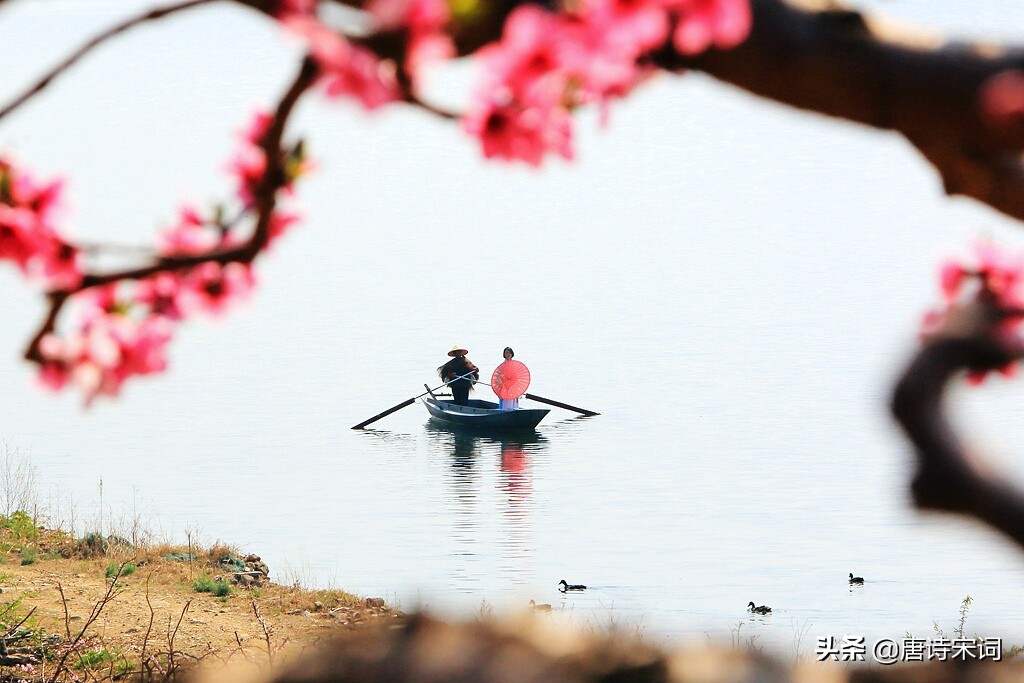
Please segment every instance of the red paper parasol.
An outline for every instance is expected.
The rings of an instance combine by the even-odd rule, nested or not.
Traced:
[[[515,399],[523,395],[529,386],[531,377],[527,366],[519,361],[508,359],[496,368],[491,377],[491,383],[494,393],[500,398],[507,400]]]

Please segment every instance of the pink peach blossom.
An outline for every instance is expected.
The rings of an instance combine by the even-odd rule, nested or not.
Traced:
[[[507,17],[500,40],[479,50],[476,56],[483,73],[473,103],[464,120],[464,129],[481,138],[485,156],[525,161],[536,166],[550,151],[570,158],[571,122],[566,115],[578,105],[595,102],[601,105],[602,120],[607,119],[608,105],[611,99],[624,96],[654,71],[645,58],[669,39],[670,26],[674,21],[673,45],[684,54],[695,54],[712,47],[733,48],[745,39],[750,30],[751,16],[748,0],[582,0],[572,12],[555,13],[533,5],[519,6]]]
[[[236,195],[245,207],[252,207],[255,202],[255,194],[257,186],[263,178],[267,168],[266,155],[262,149],[252,144],[246,144],[236,152],[229,165],[229,172],[235,176],[237,181]]]
[[[146,318],[126,336],[120,337],[122,362],[117,370],[122,374],[122,378],[133,375],[145,375],[162,372],[167,368],[166,345],[172,336],[170,324],[166,319],[158,316],[151,316]]]
[[[96,319],[105,317],[111,314],[119,314],[125,312],[130,304],[118,298],[118,292],[119,288],[117,282],[89,288],[78,293],[73,297],[72,302],[76,315],[87,324]]]
[[[168,255],[197,254],[209,252],[220,244],[222,236],[219,227],[209,224],[194,207],[186,205],[180,208],[178,222],[169,229],[161,233],[159,240],[159,250],[161,254]]]
[[[300,217],[296,214],[279,211],[276,211],[271,214],[269,226],[269,230],[267,246],[268,248],[293,226],[300,221]]]
[[[26,209],[0,205],[0,259],[12,260],[24,273],[28,274],[30,262],[35,258],[41,246],[38,234],[35,215]]]
[[[367,11],[373,16],[379,29],[390,30],[404,27],[415,33],[435,32],[441,29],[450,19],[450,6],[446,0],[369,0],[366,6]]]
[[[448,33],[438,32],[424,32],[413,34],[409,38],[405,63],[405,68],[412,78],[413,83],[417,86],[421,83],[423,75],[429,66],[456,57],[456,46]]]
[[[388,65],[372,52],[364,48],[353,45],[341,35],[325,26],[314,18],[296,16],[284,20],[284,24],[293,32],[304,38],[321,71],[321,79],[328,97],[351,96],[359,100],[365,108],[372,110],[394,101],[401,99],[393,65]]]
[[[751,29],[752,19],[749,0],[669,0],[667,4],[678,16],[676,27],[673,34],[673,45],[681,54],[694,55],[705,51],[711,47],[726,49],[734,48],[745,40]]]
[[[305,16],[314,14],[316,10],[317,0],[276,0],[275,5],[271,12],[277,18],[282,19],[296,15]]]
[[[958,263],[951,261],[943,264],[940,270],[940,282],[943,295],[947,302],[951,302],[957,299],[960,293],[961,287],[968,272]]]
[[[39,269],[40,275],[48,287],[55,289],[71,290],[79,285],[83,278],[81,263],[81,255],[78,249],[56,238],[52,238],[46,249],[39,251]]]
[[[494,91],[495,87],[508,89],[517,94],[531,93],[542,79],[552,80],[564,87],[565,77],[559,46],[564,20],[557,15],[532,5],[524,5],[515,9],[506,20],[500,42],[481,49],[477,56],[483,66],[484,76],[483,89]]]
[[[49,334],[39,345],[44,358],[38,377],[42,384],[52,389],[59,389],[71,382],[83,391],[87,405],[98,395],[117,396],[125,379],[135,375],[145,375],[163,371],[167,366],[165,348],[171,337],[170,323],[164,318],[151,316],[138,322],[125,315],[114,314],[91,319],[83,323],[81,327],[64,339]]]
[[[1020,313],[1024,307],[1024,255],[1005,251],[988,242],[979,242],[974,245],[973,263],[965,265],[955,261],[946,261],[940,268],[940,286],[945,304],[943,308],[927,312],[922,321],[921,334],[923,338],[931,337],[940,330],[948,316],[966,301],[979,300],[1002,309],[1007,315],[993,329],[994,338],[1013,347],[1019,347],[1024,341],[1019,337],[1024,318]],[[972,384],[979,384],[987,376],[988,371],[976,370],[968,373],[967,380]],[[1016,372],[1016,364],[1009,364],[999,369],[1002,374],[1009,376]],[[972,289],[964,286],[969,280],[977,283]]]
[[[658,0],[585,0],[582,4],[581,15],[593,34],[600,37],[600,43],[612,50],[621,50],[631,53],[634,59],[640,55],[663,45],[668,38],[669,30],[669,16],[664,4]]]
[[[181,289],[181,274],[164,272],[141,280],[136,284],[134,296],[135,300],[148,308],[152,315],[163,316],[176,321],[184,319],[184,315],[178,303],[178,296]]]
[[[8,158],[0,157],[0,179],[2,183],[3,191],[0,195],[0,203],[16,207],[24,207],[45,223],[54,220],[61,206],[61,195],[63,184],[61,180],[41,182],[33,178],[29,173],[18,167]]]
[[[554,152],[570,160],[573,155],[571,144],[572,129],[570,116],[565,109],[557,105],[525,105],[518,103],[500,105],[493,103],[482,106],[462,120],[465,130],[481,140],[483,153],[486,158],[498,157],[508,160],[521,160],[538,167],[547,152]]]
[[[255,277],[250,265],[241,263],[229,263],[224,265],[214,262],[206,262],[187,272],[182,279],[178,301],[184,313],[200,312],[215,316],[222,315],[229,305],[248,297],[255,285]]]
[[[979,242],[975,247],[978,264],[976,271],[982,282],[983,288],[996,297],[998,305],[1008,308],[1019,308],[1024,306],[1024,254],[1012,254],[998,248],[991,243]]]
[[[427,65],[455,57],[455,46],[450,34],[444,30],[451,17],[450,5],[446,0],[370,0],[365,8],[375,20],[379,30],[394,30],[403,29],[407,33],[405,68],[414,83],[418,83]]]
[[[253,114],[248,126],[242,131],[241,135],[242,139],[253,145],[257,146],[261,144],[263,138],[269,129],[273,121],[273,115],[269,112],[265,110],[256,110]]]
[[[70,289],[78,284],[82,277],[79,250],[61,237],[54,224],[60,208],[61,181],[39,183],[28,174],[14,166],[8,159],[0,158],[0,259],[13,261],[27,277],[40,280],[49,288]]]
[[[982,85],[979,91],[979,104],[983,118],[993,126],[999,128],[1004,128],[1011,125],[1024,123],[1024,73],[1017,70],[1005,70],[991,77]]]

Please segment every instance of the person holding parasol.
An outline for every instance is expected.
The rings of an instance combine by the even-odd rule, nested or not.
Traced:
[[[519,398],[524,394],[530,383],[530,372],[523,363],[513,360],[515,354],[511,347],[506,347],[503,351],[504,362],[495,369],[491,379],[492,388],[499,399],[499,409],[505,411],[518,409]]]

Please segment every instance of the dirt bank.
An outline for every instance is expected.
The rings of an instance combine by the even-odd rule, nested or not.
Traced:
[[[381,621],[399,622],[403,617],[378,598],[363,598],[340,591],[313,591],[274,583],[265,577],[259,558],[224,546],[201,551],[172,547],[132,548],[94,538],[91,544],[54,532],[39,531],[34,539],[12,538],[9,528],[0,530],[0,624],[8,633],[7,649],[0,648],[0,659],[31,679],[64,664],[70,676],[88,674],[85,678],[104,678],[148,668],[152,673],[200,662],[282,661],[329,636]],[[20,658],[28,663],[17,668]]]

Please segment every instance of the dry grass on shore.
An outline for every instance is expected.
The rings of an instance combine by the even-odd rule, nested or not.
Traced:
[[[266,580],[260,558],[219,543],[207,548],[162,544],[136,547],[121,539],[91,534],[77,540],[67,533],[38,528],[27,514],[16,513],[0,519],[0,680],[165,680],[200,663],[281,663],[325,638],[373,623],[398,621],[403,617],[378,598],[363,599],[340,590],[308,590],[296,585],[281,585]]]

